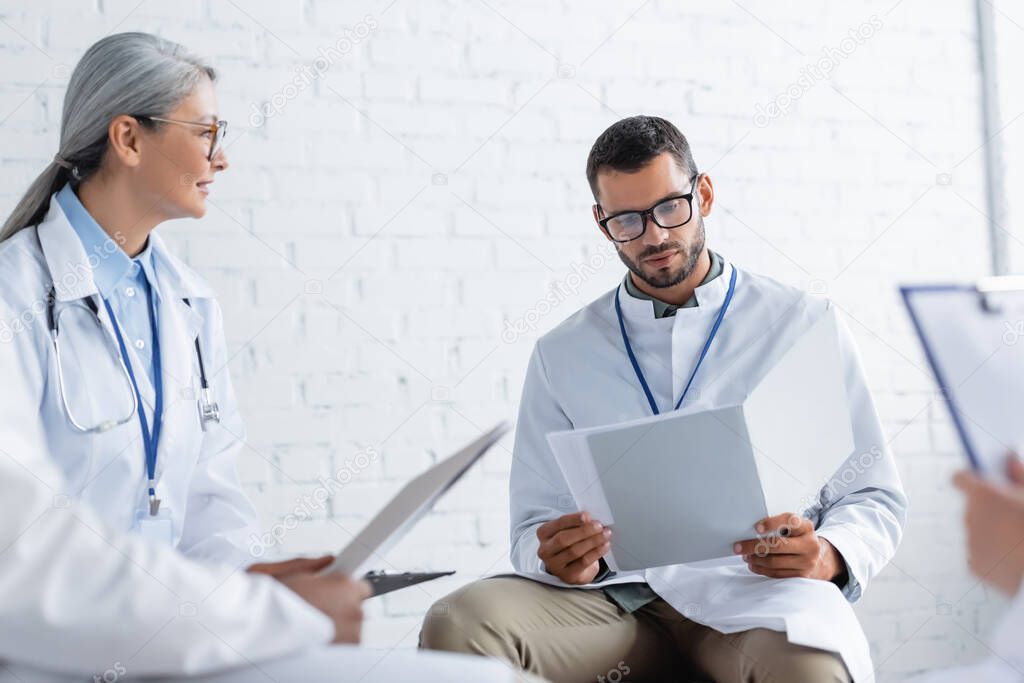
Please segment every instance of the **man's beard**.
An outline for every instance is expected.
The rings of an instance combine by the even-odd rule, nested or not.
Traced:
[[[681,242],[676,241],[663,243],[657,247],[653,247],[639,254],[635,262],[630,259],[621,249],[617,249],[620,259],[632,273],[649,285],[655,288],[666,288],[674,286],[682,282],[693,273],[699,258],[705,248],[705,234],[702,216],[698,218],[698,232],[689,248]],[[650,274],[644,271],[642,265],[643,260],[663,253],[678,250],[683,258],[684,264],[675,271],[659,269]],[[656,226],[649,226],[649,229],[657,229]]]

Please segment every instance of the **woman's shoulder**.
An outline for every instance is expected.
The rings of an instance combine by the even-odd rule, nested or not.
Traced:
[[[41,328],[46,319],[49,289],[52,285],[47,267],[32,228],[22,230],[0,243],[0,342],[10,341],[26,330]]]
[[[37,298],[40,293],[45,293],[50,276],[38,241],[35,234],[35,229],[30,227],[21,230],[0,243],[0,286],[2,290],[0,300],[9,305],[14,302]]]

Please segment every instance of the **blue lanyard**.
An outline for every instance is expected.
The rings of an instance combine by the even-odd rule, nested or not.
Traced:
[[[726,296],[713,326],[705,343],[698,360],[678,401],[675,405],[675,411],[681,406],[719,330],[721,324],[733,298],[737,276],[737,269],[733,267]],[[633,351],[625,327],[618,290],[615,296],[615,308],[624,345],[631,364],[654,414],[659,416],[660,412],[650,389]]]
[[[152,335],[152,350],[153,356],[155,401],[153,415],[153,428],[151,433],[145,413],[139,388],[128,352],[116,318],[108,301],[104,297],[103,302],[112,323],[122,358],[127,369],[138,404],[137,412],[141,428],[146,459],[146,466],[151,515],[157,515],[159,503],[155,496],[155,473],[159,441],[162,425],[163,388],[162,383],[160,346],[155,311],[151,310],[149,316]]]

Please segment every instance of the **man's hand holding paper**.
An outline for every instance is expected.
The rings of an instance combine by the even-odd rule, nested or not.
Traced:
[[[605,555],[610,548],[611,530],[592,518],[588,512],[579,512],[562,516],[538,527],[537,534],[540,544],[537,556],[544,562],[546,570],[567,584],[580,585],[592,582],[599,572],[599,559]]]
[[[734,553],[742,556],[751,572],[771,578],[808,578],[845,583],[846,567],[841,555],[829,541],[817,535],[811,521],[794,513],[788,512],[766,518],[753,525],[758,537],[736,542],[733,546]],[[548,572],[570,585],[582,585],[592,582],[601,570],[599,561],[611,548],[612,530],[590,516],[586,511],[561,516],[538,527],[537,534],[540,544],[538,554]]]
[[[846,566],[840,554],[829,541],[817,535],[811,521],[794,513],[790,512],[769,517],[759,521],[754,527],[759,537],[735,543],[733,547],[734,553],[742,556],[751,572],[771,578],[808,578],[845,583]]]

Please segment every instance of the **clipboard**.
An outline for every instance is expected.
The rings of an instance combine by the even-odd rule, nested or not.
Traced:
[[[507,422],[502,421],[456,453],[439,462],[408,482],[335,557],[333,562],[321,573],[343,573],[353,576],[363,575],[373,585],[372,574],[366,574],[371,566],[386,564],[384,554],[408,532],[433,506],[484,454],[490,450],[511,427]],[[418,584],[407,577],[407,585]]]
[[[940,284],[900,287],[902,298],[931,370],[935,377],[962,445],[973,469],[989,477],[1005,478],[1005,457],[1009,451],[1019,449],[1024,442],[1024,276],[986,277],[973,284]]]

